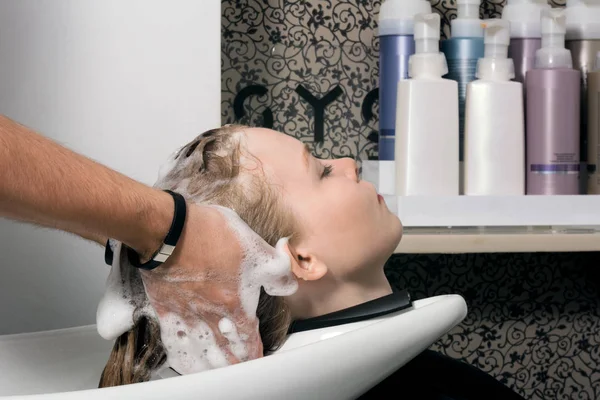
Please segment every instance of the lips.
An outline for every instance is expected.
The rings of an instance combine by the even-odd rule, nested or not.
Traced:
[[[377,194],[379,204],[380,202],[381,204],[384,200],[383,196],[379,194]]]

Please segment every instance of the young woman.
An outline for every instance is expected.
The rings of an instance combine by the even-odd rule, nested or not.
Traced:
[[[292,272],[298,282],[298,289],[292,296],[272,297],[261,291],[257,314],[264,355],[269,354],[284,342],[292,320],[311,318],[357,305],[393,293],[384,273],[384,264],[393,253],[402,236],[402,225],[370,182],[361,181],[355,160],[350,159],[321,160],[312,156],[308,148],[299,141],[287,135],[266,129],[234,125],[228,125],[200,135],[180,150],[156,183],[157,187],[178,192],[190,199],[233,209],[246,224],[273,247],[281,237],[290,237],[287,248],[290,257]],[[151,319],[140,317],[134,328],[117,339],[100,381],[100,387],[112,386],[145,381],[166,360],[165,349],[161,343],[159,325]],[[142,275],[151,299],[161,293],[161,282],[152,278],[154,271]]]

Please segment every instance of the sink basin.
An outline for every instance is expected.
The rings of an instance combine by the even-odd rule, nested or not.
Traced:
[[[355,399],[427,348],[464,319],[467,312],[466,302],[460,295],[443,295],[413,301],[411,307],[388,315],[358,322],[291,334],[283,346],[274,354],[260,359],[195,374],[170,377],[164,374],[150,382],[101,389],[97,388],[98,379],[108,357],[112,344],[99,336],[94,325],[50,331],[0,336],[0,399],[47,400],[138,398],[146,400],[159,399],[275,399]]]

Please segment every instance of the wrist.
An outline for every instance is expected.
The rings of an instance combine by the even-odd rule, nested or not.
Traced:
[[[151,193],[144,199],[139,210],[139,214],[137,220],[138,223],[135,231],[135,235],[129,240],[124,243],[138,253],[141,262],[145,262],[151,258],[156,251],[160,249],[172,223],[174,212],[174,202],[172,196],[161,190],[155,189],[151,189]]]

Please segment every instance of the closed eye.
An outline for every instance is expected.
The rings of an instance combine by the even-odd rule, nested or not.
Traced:
[[[323,171],[321,175],[321,179],[323,179],[331,175],[331,174],[333,170],[333,166],[329,164],[327,164],[326,166],[325,164]]]

